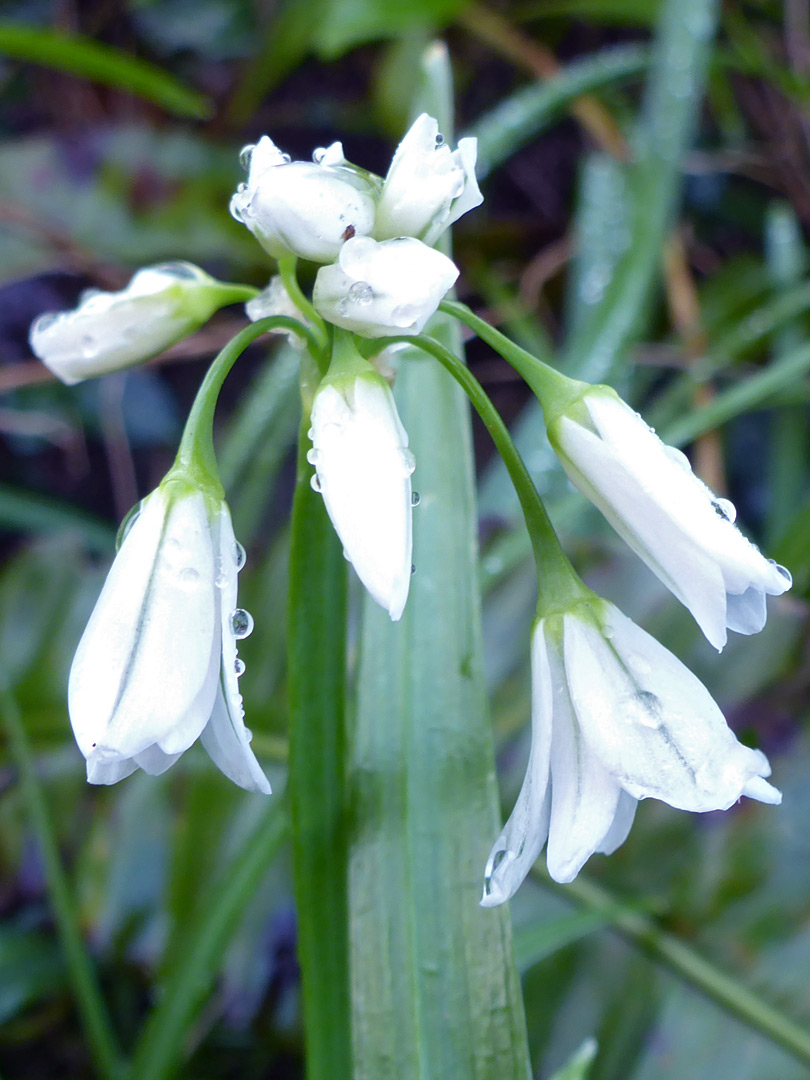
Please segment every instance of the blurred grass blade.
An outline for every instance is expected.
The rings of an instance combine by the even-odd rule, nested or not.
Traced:
[[[585,911],[523,926],[516,930],[514,936],[514,953],[516,965],[521,974],[559,950],[610,924],[611,918],[607,912]]]
[[[630,170],[630,195],[633,217],[627,251],[611,280],[603,284],[601,295],[590,300],[599,314],[589,321],[587,334],[578,334],[575,351],[567,344],[563,365],[568,372],[589,381],[605,381],[625,365],[627,348],[634,342],[648,313],[649,299],[660,261],[662,245],[673,218],[680,194],[682,158],[689,148],[701,101],[705,71],[717,16],[717,0],[666,0],[661,10],[649,79],[646,89],[643,114],[636,141],[637,160]]]
[[[564,1066],[552,1076],[550,1080],[586,1080],[591,1074],[591,1066],[597,1053],[598,1047],[597,1043],[592,1037],[585,1040]]]
[[[157,66],[90,38],[42,27],[29,25],[9,20],[0,20],[0,54],[19,60],[33,63],[125,91],[153,103],[178,116],[200,119],[211,116],[212,108],[206,97],[188,88]]]
[[[650,63],[650,49],[639,45],[626,45],[606,50],[568,64],[558,76],[545,83],[526,86],[502,101],[490,111],[479,118],[470,133],[478,138],[477,176],[481,179],[545,129],[580,96],[627,80],[644,72]]]
[[[115,550],[115,528],[102,520],[69,504],[27,491],[17,490],[0,484],[0,530],[9,530],[38,533],[50,533],[58,531],[71,531],[80,536],[90,549],[100,554],[108,554]]]
[[[163,1080],[177,1070],[190,1023],[196,1010],[210,989],[228,944],[238,926],[245,907],[257,888],[287,834],[287,817],[279,803],[279,797],[274,795],[275,802],[269,803],[210,893],[207,904],[196,913],[185,935],[187,947],[173,965],[162,997],[143,1027],[128,1076],[133,1080]]]
[[[530,1074],[521,994],[512,956],[508,907],[484,911],[478,906],[488,850],[499,829],[492,740],[483,682],[471,436],[467,400],[448,374],[425,355],[408,349],[402,351],[395,395],[418,464],[414,479],[422,499],[415,516],[415,573],[403,619],[396,624],[366,596],[361,623],[357,710],[348,763],[351,803],[350,895],[353,1025],[356,1080],[521,1080]],[[417,105],[437,116],[448,139],[453,124],[446,50],[435,44],[425,53],[426,93]],[[438,323],[434,334],[461,356],[455,326]]]
[[[351,1074],[347,916],[345,798],[345,702],[346,562],[321,498],[311,487],[312,466],[307,463],[309,412],[301,421],[291,532],[288,643],[290,731],[288,792],[292,819],[295,891],[298,933],[298,953],[302,982],[307,1080],[349,1080]]]

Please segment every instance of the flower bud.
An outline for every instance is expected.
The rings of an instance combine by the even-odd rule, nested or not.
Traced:
[[[69,385],[89,378],[125,368],[146,360],[174,344],[200,327],[220,307],[234,300],[232,287],[218,282],[196,266],[182,261],[141,269],[120,292],[85,291],[76,310],[57,313],[44,313],[32,324],[29,337],[32,351],[60,380]]]
[[[366,338],[374,338],[397,334],[418,335],[457,279],[458,271],[452,260],[418,240],[406,236],[377,243],[368,237],[346,241],[335,264],[321,268],[316,277],[313,294],[313,305],[326,320]]]
[[[263,136],[255,146],[245,148],[243,160],[249,155],[248,181],[240,185],[229,204],[233,217],[247,226],[267,252],[277,258],[290,254],[316,262],[327,263],[337,258],[343,244],[352,237],[369,235],[373,228],[379,182],[369,174],[349,164],[344,157],[341,143],[337,142],[328,148],[315,151],[313,162],[293,161],[278,149],[268,136]]]
[[[438,131],[438,121],[423,113],[415,121],[397,148],[383,186],[375,220],[374,235],[378,241],[401,236],[416,237],[431,246],[448,227],[469,210],[481,204],[483,200],[475,175],[477,140],[469,137],[461,139],[456,150],[452,152]]]

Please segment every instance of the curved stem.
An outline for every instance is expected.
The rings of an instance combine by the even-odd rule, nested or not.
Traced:
[[[472,312],[470,308],[459,302],[445,300],[439,306],[439,310],[459,320],[496,351],[519,373],[539,399],[548,424],[555,415],[581,396],[590,384],[568,378],[524,349]]]
[[[305,339],[314,356],[320,355],[321,344],[310,328],[295,319],[285,316],[271,316],[251,324],[239,332],[221,351],[211,365],[198,391],[187,420],[172,472],[192,475],[203,486],[211,488],[222,494],[213,446],[213,420],[219,394],[224,381],[237,359],[254,340],[273,329],[290,329]]]
[[[295,255],[289,255],[278,258],[279,272],[284,286],[290,298],[298,309],[313,326],[315,334],[320,343],[319,351],[313,354],[316,358],[328,351],[329,333],[326,324],[313,305],[300,288],[296,271],[297,259]],[[319,361],[322,375],[325,371],[325,365]]]
[[[118,1080],[123,1070],[123,1061],[113,1033],[112,1024],[92,962],[82,940],[78,916],[65,871],[61,863],[53,823],[37,773],[34,760],[18,705],[2,673],[0,673],[0,701],[12,756],[19,772],[21,789],[36,836],[45,871],[50,901],[52,905],[81,1020],[98,1074],[106,1080]]]
[[[503,420],[479,382],[469,370],[452,352],[430,337],[419,335],[387,338],[386,341],[403,341],[424,350],[437,359],[461,386],[487,428],[505,464],[519,499],[529,532],[536,564],[542,602],[542,613],[547,615],[560,608],[567,609],[571,604],[585,595],[587,591],[562,548],[541,498]]]

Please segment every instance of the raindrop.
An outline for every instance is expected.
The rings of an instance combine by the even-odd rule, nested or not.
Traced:
[[[410,570],[411,575],[414,575],[416,572],[416,566],[412,562]]]
[[[143,507],[143,499],[133,506],[125,516],[120,525],[116,537],[116,551],[120,549],[124,541],[140,515]]]
[[[438,148],[445,144],[445,139],[442,133],[437,133],[435,140],[435,146]]]
[[[314,435],[314,430],[312,426],[310,426],[307,432],[307,437],[311,440],[313,439]]]
[[[374,298],[374,292],[372,288],[368,283],[361,281],[357,281],[352,284],[348,292],[348,298],[351,302],[361,306],[367,306]]]
[[[240,677],[244,672],[246,666],[244,662],[241,658],[237,657],[234,662],[234,670],[237,677]]]
[[[736,518],[736,509],[733,503],[728,500],[720,498],[712,499],[712,506],[717,515],[728,522],[734,522]]]
[[[234,541],[234,559],[238,573],[244,566],[247,558],[245,549],[239,541]]]
[[[187,566],[180,571],[179,578],[180,585],[189,591],[195,590],[199,586],[200,580],[200,573],[193,567]]]
[[[688,472],[692,472],[691,464],[686,454],[677,448],[665,445],[664,447],[666,455],[672,462]]]
[[[312,159],[315,164],[321,164],[327,152],[326,148],[320,147],[314,150],[312,154]]]
[[[240,194],[244,193],[247,189],[247,183],[242,182],[237,185],[236,194]]]
[[[215,585],[218,589],[222,589],[226,588],[229,582],[228,576],[221,568],[215,579]]]
[[[250,613],[244,609],[236,609],[231,613],[230,620],[231,630],[235,638],[240,640],[249,636],[254,627],[254,620]]]
[[[47,312],[42,314],[36,319],[31,328],[31,334],[34,335],[47,332],[61,317],[61,313],[51,312]]]
[[[322,457],[321,452],[317,449],[313,448],[308,450],[306,456],[306,460],[315,467],[321,462]]]
[[[775,560],[768,560],[771,565],[772,565],[787,584],[788,589],[792,584],[792,576],[789,570],[783,566],[775,562]]]
[[[253,154],[255,148],[255,144],[247,144],[239,151],[239,162],[241,166],[245,171],[249,171]]]
[[[402,448],[400,452],[402,465],[405,475],[410,475],[415,471],[416,461],[412,452],[406,448]]]
[[[420,505],[421,501],[421,496],[419,492],[413,491],[411,495],[411,506],[416,507]]]
[[[197,268],[188,262],[180,261],[174,261],[161,264],[153,269],[165,275],[182,280],[199,280],[199,272]]]
[[[661,700],[653,693],[649,691],[640,691],[624,702],[621,712],[628,723],[636,723],[655,730],[661,726],[663,708]]]
[[[288,164],[292,162],[291,156],[287,153],[282,153],[281,157],[282,159],[282,164]]]
[[[613,639],[614,635],[614,631],[613,627],[609,625],[605,625],[603,628],[603,635],[605,639],[609,641]]]
[[[320,479],[316,471],[310,479],[310,485],[313,490],[318,493],[322,493],[322,487]]]

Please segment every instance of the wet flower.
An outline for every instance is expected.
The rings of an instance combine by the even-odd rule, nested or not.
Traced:
[[[390,387],[382,376],[357,355],[355,371],[338,376],[331,371],[315,393],[311,417],[312,449],[307,456],[316,469],[312,485],[322,493],[329,517],[358,576],[375,601],[385,608],[394,622],[401,618],[410,586],[412,550],[412,500],[411,477],[415,464],[408,447],[408,436],[400,420]]]
[[[245,668],[236,651],[236,639],[247,636],[252,628],[251,615],[237,607],[237,575],[245,554],[236,542],[227,505],[183,480],[168,480],[145,501],[124,538],[78,648],[69,678],[69,712],[76,740],[87,761],[87,779],[94,784],[113,784],[139,767],[151,774],[163,773],[199,737],[216,765],[233,781],[246,789],[268,793],[271,787],[250,748],[250,734],[245,727],[237,678]]]
[[[764,779],[771,771],[765,755],[738,742],[706,688],[676,657],[613,606],[595,598],[592,602],[537,621],[532,636],[532,740],[527,772],[516,805],[488,860],[482,906],[495,906],[513,896],[545,844],[549,875],[558,882],[572,882],[587,859],[596,852],[610,854],[627,839],[638,800],[650,797],[689,811],[725,810],[744,795],[766,803],[779,804],[782,795]]]
[[[791,587],[790,573],[764,557],[734,524],[735,512],[732,503],[718,498],[694,475],[686,456],[663,443],[639,416],[609,388],[600,386],[587,389],[581,397],[549,423],[549,437],[571,481],[595,504],[634,551],[691,612],[710,642],[720,651],[727,641],[727,628],[747,635],[761,631],[767,619],[765,595],[780,595]]]
[[[439,133],[437,120],[423,113],[415,121],[397,148],[384,183],[382,194],[377,208],[374,235],[377,240],[408,236],[417,238],[432,246],[443,232],[460,217],[483,201],[475,176],[477,142],[475,138],[462,138],[453,152]]]
[[[316,262],[329,263],[337,257],[345,241],[354,236],[367,236],[373,229],[380,180],[347,162],[340,142],[314,152],[312,162],[293,161],[277,147],[268,136],[263,136],[256,145],[244,148],[242,160],[248,165],[248,181],[240,185],[230,203],[231,213],[237,220],[246,225],[269,254],[277,258],[290,254]]]
[[[326,320],[366,338],[374,338],[397,334],[419,335],[457,278],[458,271],[453,261],[418,240],[406,237],[377,242],[367,237],[346,241],[335,264],[321,268],[316,277],[313,295],[314,306]]]
[[[311,324],[290,297],[280,275],[273,275],[267,287],[245,304],[245,312],[251,322],[256,322],[264,318],[275,316],[286,316],[297,320],[310,328]],[[299,349],[304,349],[306,341],[292,329],[278,328],[268,331],[272,334],[286,336],[290,344]]]
[[[75,384],[85,379],[125,368],[148,359],[195,331],[219,308],[236,298],[234,287],[218,282],[196,266],[181,261],[141,269],[120,292],[85,291],[76,310],[57,313],[43,313],[30,327],[30,346],[35,355],[64,383]]]

